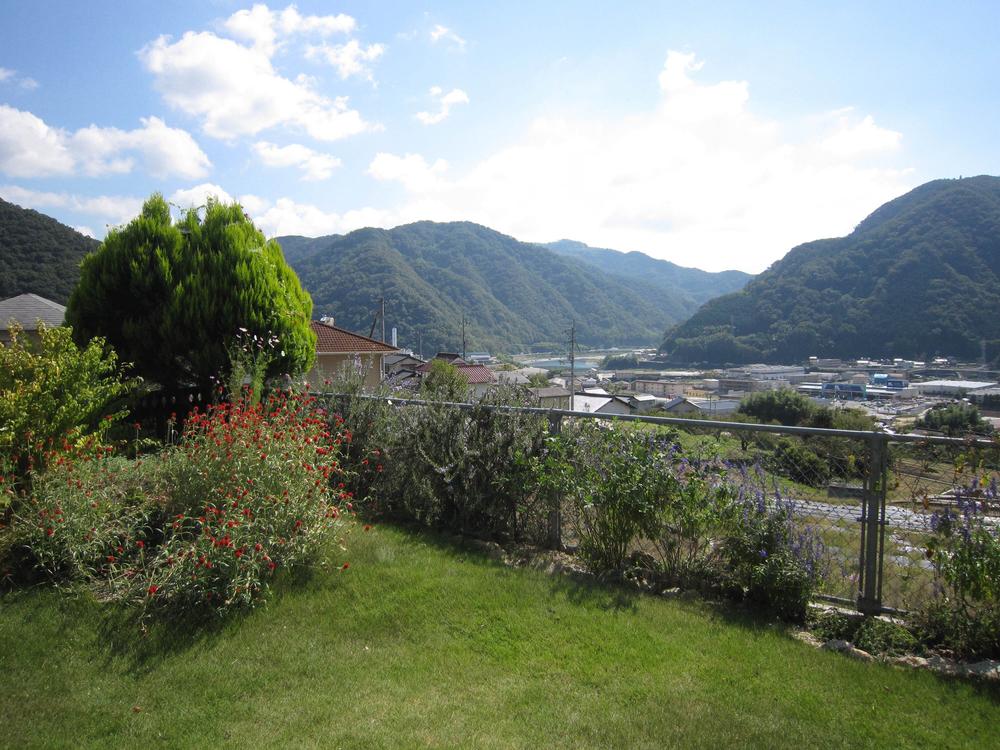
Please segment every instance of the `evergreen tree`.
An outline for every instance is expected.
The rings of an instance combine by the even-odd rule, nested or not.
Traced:
[[[66,318],[80,344],[98,335],[106,338],[123,360],[134,363],[134,373],[165,386],[206,385],[212,376],[226,375],[229,347],[240,328],[267,340],[273,334],[279,341],[267,375],[305,372],[315,359],[315,337],[309,325],[313,304],[275,242],[269,241],[257,230],[238,204],[226,205],[210,199],[203,217],[193,208],[174,224],[163,196],[155,194],[144,204],[141,214],[124,227],[112,229],[100,247],[82,261],[80,281],[69,299]]]

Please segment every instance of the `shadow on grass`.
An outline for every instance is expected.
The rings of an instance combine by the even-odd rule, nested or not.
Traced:
[[[104,654],[106,667],[116,663],[123,665],[127,673],[133,676],[148,674],[167,660],[182,654],[199,645],[212,644],[225,634],[239,628],[241,623],[261,608],[275,605],[289,595],[309,587],[315,576],[315,570],[310,566],[299,566],[285,572],[273,582],[265,597],[253,606],[229,609],[223,612],[205,604],[193,605],[186,609],[164,607],[141,609],[128,604],[110,603],[103,605],[96,635],[98,650]]]

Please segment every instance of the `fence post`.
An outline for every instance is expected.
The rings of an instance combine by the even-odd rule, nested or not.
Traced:
[[[860,552],[858,610],[866,616],[880,614],[882,610],[882,586],[885,518],[886,503],[887,439],[885,435],[874,434],[869,441],[869,464],[862,507]]]
[[[561,503],[562,497],[560,493],[555,499],[554,506],[549,509],[547,520],[547,545],[549,549],[562,550],[561,535]],[[562,421],[562,415],[551,412],[548,416],[548,432],[550,436],[557,436],[561,433]]]

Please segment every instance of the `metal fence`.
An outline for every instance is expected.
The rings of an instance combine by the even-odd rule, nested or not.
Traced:
[[[794,522],[818,537],[823,551],[825,573],[819,589],[820,598],[853,607],[866,614],[892,613],[917,608],[934,595],[935,577],[928,550],[935,514],[955,507],[969,487],[995,481],[1000,468],[1000,442],[982,438],[968,439],[634,415],[613,416],[565,410],[434,402],[438,405],[459,409],[487,408],[502,413],[534,414],[547,420],[549,433],[555,434],[579,420],[600,420],[650,431],[668,430],[680,440],[685,456],[718,459],[726,463],[735,482],[753,482],[771,497],[780,497],[792,510]],[[548,544],[557,549],[573,544],[574,517],[566,506],[552,511],[547,520]],[[432,402],[391,398],[395,406],[428,406]],[[1000,517],[987,521],[1000,524]]]

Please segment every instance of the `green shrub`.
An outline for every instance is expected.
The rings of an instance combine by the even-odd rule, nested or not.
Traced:
[[[178,445],[133,461],[109,457],[59,458],[40,479],[31,504],[15,518],[14,535],[29,552],[36,566],[58,580],[69,578],[101,582],[111,598],[169,610],[206,605],[219,610],[254,603],[266,589],[276,570],[296,565],[314,556],[323,538],[341,527],[341,510],[351,508],[340,485],[339,447],[343,436],[327,431],[326,420],[315,413],[312,399],[276,393],[255,407],[242,403],[211,407],[207,413],[194,412],[187,421],[185,435]]]
[[[377,514],[477,536],[501,539],[538,539],[540,528],[528,457],[540,452],[545,434],[545,420],[533,415],[504,413],[490,408],[525,405],[524,391],[514,387],[502,387],[491,390],[481,401],[464,410],[442,405],[392,407],[386,394],[371,399],[355,393],[338,404],[339,410],[331,415],[334,425],[341,421],[352,437],[349,453],[351,473],[357,476],[358,496],[364,498],[364,507]]]
[[[769,498],[761,489],[751,488],[752,492],[743,497],[741,516],[732,533],[724,542],[723,554],[732,583],[742,592],[748,601],[787,620],[800,622],[805,619],[808,604],[823,576],[824,549],[821,541],[810,528],[797,526],[794,520],[793,505],[778,498]]]
[[[874,655],[887,656],[915,653],[921,649],[916,637],[906,628],[901,625],[875,617],[867,617],[859,626],[853,638],[856,647]]]
[[[997,508],[1000,501],[1000,490],[995,476],[991,481],[976,482],[958,496],[957,511],[947,510],[932,516],[932,535],[926,551],[935,569],[937,596],[914,615],[920,634],[932,643],[938,643],[962,655],[972,657],[1000,657],[1000,529],[986,518],[985,511]]]
[[[65,451],[100,447],[103,437],[114,421],[126,415],[120,401],[138,382],[124,379],[115,354],[106,347],[103,339],[93,339],[82,349],[73,343],[71,329],[39,327],[39,341],[33,341],[14,325],[9,343],[0,347],[0,479],[6,489],[0,493],[0,521],[5,502],[9,502],[17,491],[26,489],[25,483],[32,473],[42,471],[49,457]]]

